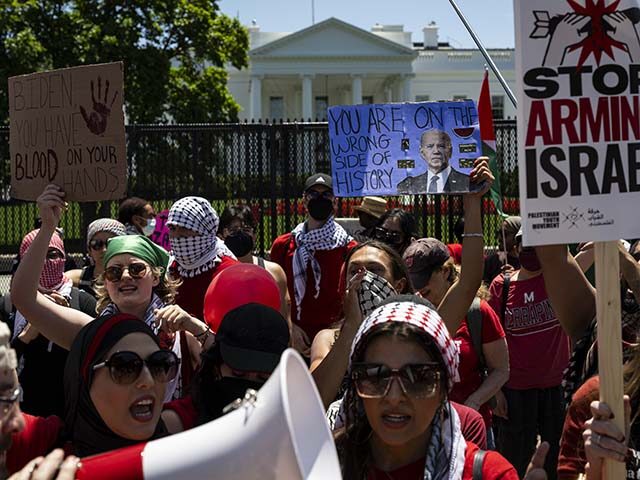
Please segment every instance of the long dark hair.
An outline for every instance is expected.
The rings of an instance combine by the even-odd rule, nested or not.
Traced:
[[[414,293],[414,289],[412,285],[406,265],[397,251],[390,246],[377,240],[368,240],[356,246],[350,250],[345,259],[345,266],[344,270],[345,276],[345,285],[347,285],[348,280],[348,264],[355,253],[367,247],[378,249],[386,254],[389,258],[391,262],[393,280],[397,281],[404,278],[406,280],[404,288],[399,294],[405,294]]]
[[[217,391],[217,382],[221,377],[220,368],[223,363],[219,342],[215,344],[201,354],[201,363],[194,377],[192,384],[192,400],[197,413],[196,425],[201,425],[219,417],[224,407],[219,400],[220,395],[216,395]]]
[[[358,480],[366,479],[367,475],[372,463],[369,441],[372,434],[372,429],[366,416],[362,402],[357,393],[354,382],[350,382],[343,398],[343,409],[345,413],[344,426],[337,430],[334,436],[341,465],[343,478]],[[439,363],[440,377],[440,391],[444,401],[446,400],[447,384],[447,371],[440,353],[432,338],[422,330],[409,323],[403,322],[390,321],[373,327],[359,343],[353,357],[354,362],[362,361],[367,348],[373,339],[383,336],[395,337],[414,341],[421,345],[432,359]]]

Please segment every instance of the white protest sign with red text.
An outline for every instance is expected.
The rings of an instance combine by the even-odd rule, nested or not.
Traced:
[[[640,197],[640,40],[639,33],[640,11],[637,0],[515,0],[516,66],[518,85],[518,121],[520,196],[525,245],[569,243],[587,240],[603,241],[636,237],[640,232],[640,218],[637,214]]]

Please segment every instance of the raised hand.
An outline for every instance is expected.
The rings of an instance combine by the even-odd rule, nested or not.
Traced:
[[[39,215],[42,221],[42,227],[44,228],[55,229],[58,225],[63,212],[66,208],[66,204],[64,200],[65,192],[58,186],[53,184],[49,184],[37,199],[37,203],[39,211]]]
[[[481,189],[476,191],[470,191],[467,195],[471,197],[476,197],[481,198],[485,193],[489,191],[494,182],[495,178],[489,167],[489,158],[485,156],[480,156],[474,162],[474,167],[470,175],[470,182],[474,184],[481,184]]]
[[[114,103],[118,95],[118,90],[114,94],[111,103],[107,106],[109,90],[110,85],[109,80],[105,80],[105,85],[104,96],[102,96],[102,79],[98,75],[97,101],[93,80],[91,80],[92,111],[88,114],[84,107],[80,106],[81,113],[89,130],[96,135],[102,135],[105,131],[107,127],[107,121]]]

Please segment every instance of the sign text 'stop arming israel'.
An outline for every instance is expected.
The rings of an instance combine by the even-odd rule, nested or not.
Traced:
[[[333,185],[336,196],[460,193],[469,191],[469,176],[476,158],[482,154],[477,109],[473,100],[451,102],[434,102],[338,106],[329,108],[329,126],[331,150]]]
[[[640,233],[640,217],[637,213],[640,197],[640,47],[639,33],[640,11],[638,0],[540,0],[534,1],[516,0],[516,63],[519,102],[518,107],[519,164],[521,211],[523,219],[525,245],[568,243],[589,240],[604,241],[638,237]]]

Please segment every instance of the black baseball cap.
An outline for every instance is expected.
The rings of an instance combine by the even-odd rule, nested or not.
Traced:
[[[434,238],[421,238],[411,243],[404,252],[403,259],[407,267],[413,286],[419,290],[423,288],[428,283],[432,273],[443,265],[450,258],[450,254],[445,244]]]
[[[256,303],[249,303],[236,308],[228,312],[223,318],[216,335],[216,341],[220,346],[220,351],[223,361],[233,369],[242,371],[271,372],[278,366],[281,355],[289,346],[289,328],[286,320],[278,311],[270,307]]]
[[[322,186],[326,187],[330,190],[333,190],[332,181],[332,176],[322,173],[317,173],[307,178],[304,188],[304,192],[308,191],[311,188],[315,186]]]

